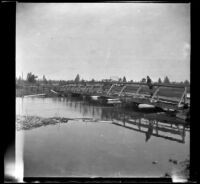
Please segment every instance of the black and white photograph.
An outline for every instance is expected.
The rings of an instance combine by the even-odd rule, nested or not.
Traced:
[[[15,178],[23,183],[23,178],[33,177],[80,178],[171,178],[173,182],[187,182],[190,177],[190,59],[191,52],[190,31],[190,3],[147,3],[143,2],[109,3],[27,3],[17,2],[16,7],[16,55],[15,59],[16,85],[16,122],[16,141]]]

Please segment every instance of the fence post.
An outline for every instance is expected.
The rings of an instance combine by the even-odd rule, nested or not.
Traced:
[[[122,87],[121,91],[120,91],[118,96],[121,96],[122,93],[127,86],[126,85]]]

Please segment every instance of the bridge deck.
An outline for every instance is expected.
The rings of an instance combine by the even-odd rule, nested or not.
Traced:
[[[189,91],[189,87],[182,86],[178,85],[172,85],[154,84],[153,89],[149,89],[148,85],[143,83],[96,83],[92,84],[84,83],[73,83],[61,87],[57,87],[57,90],[65,94],[85,95],[92,96],[99,96],[100,98],[109,99],[109,98],[114,99],[119,99],[123,103],[128,103],[128,102],[140,104],[150,104],[160,108],[171,109],[177,110],[182,108],[187,104],[189,107],[190,103],[190,99],[187,98],[187,94]]]

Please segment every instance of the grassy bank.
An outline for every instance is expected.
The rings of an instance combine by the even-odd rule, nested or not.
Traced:
[[[50,90],[54,89],[56,87],[52,85],[38,85],[34,84],[36,85],[28,85],[20,86],[16,86],[16,97],[21,97],[26,95],[41,94],[46,94],[48,96],[52,96],[53,94]]]
[[[92,118],[71,118],[59,117],[55,117],[45,118],[37,116],[33,116],[27,115],[28,116],[22,115],[17,115],[16,118],[16,129],[17,131],[24,130],[30,130],[36,128],[43,127],[41,126],[54,125],[64,123],[68,123],[68,121],[73,120],[80,122],[84,122],[101,123],[112,123],[112,121],[110,120],[106,121]]]

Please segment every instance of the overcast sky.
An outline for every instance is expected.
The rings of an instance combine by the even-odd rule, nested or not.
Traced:
[[[16,76],[22,75],[26,76],[27,72],[32,72],[40,77],[44,74],[47,79],[56,79],[71,80],[79,73],[82,78],[89,80],[93,78],[98,80],[117,76],[121,77],[126,76],[127,80],[140,80],[148,75],[156,82],[160,76],[162,80],[167,75],[171,81],[177,81],[190,80],[190,4],[146,3],[48,3],[17,3],[16,28]]]

